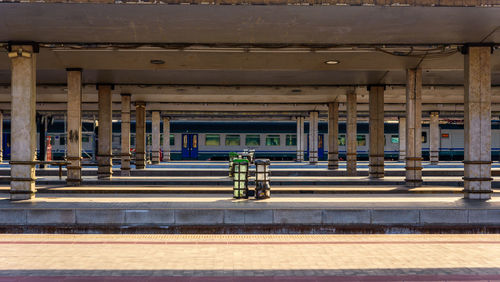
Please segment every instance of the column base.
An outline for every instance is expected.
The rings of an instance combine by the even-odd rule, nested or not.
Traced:
[[[338,170],[339,167],[338,162],[333,162],[335,163],[329,163],[328,166],[328,170]]]
[[[384,178],[385,174],[383,173],[370,173],[369,176],[370,179],[379,179]]]
[[[346,168],[347,172],[346,175],[349,176],[357,176],[357,163],[356,154],[352,155],[349,155],[348,153],[346,163]]]
[[[159,151],[154,151],[152,152],[151,163],[154,164],[159,164],[160,162],[160,156]]]
[[[66,185],[69,186],[80,186],[81,184],[81,179],[73,179],[67,178],[66,181]]]
[[[145,153],[137,153],[136,151],[136,158],[135,163],[136,169],[144,169],[145,167],[146,162],[145,157]]]
[[[464,189],[464,199],[479,200],[487,200],[491,199],[492,193],[492,191],[485,191],[477,192],[465,191]]]
[[[122,177],[123,176],[129,176],[131,175],[130,170],[131,169],[124,169],[122,168],[120,173]]]
[[[17,200],[29,200],[35,198],[35,194],[36,190],[35,185],[35,181],[13,181],[15,180],[11,181],[10,200],[16,201]]]
[[[67,167],[67,177],[66,179],[67,185],[76,186],[80,185],[81,183],[81,169],[79,165],[76,167]]]
[[[28,191],[21,193],[18,192],[14,193],[11,190],[10,199],[12,201],[17,201],[26,200],[30,200],[35,198],[35,192]]]
[[[405,179],[405,186],[408,187],[418,187],[422,186],[423,181],[420,179]]]
[[[98,179],[107,180],[105,179],[110,179],[112,176],[112,167],[110,166],[99,166],[98,169]]]

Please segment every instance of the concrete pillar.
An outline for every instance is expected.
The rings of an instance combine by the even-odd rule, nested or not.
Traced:
[[[21,200],[30,199],[35,197],[35,169],[36,147],[36,124],[35,120],[36,114],[36,56],[34,46],[26,45],[13,45],[8,52],[11,59],[11,119],[11,191],[11,200]]]
[[[0,111],[0,163],[3,162],[3,113],[4,112]]]
[[[399,117],[399,161],[405,161],[406,157],[406,117]]]
[[[145,164],[146,134],[146,119],[145,102],[136,102],[136,147],[135,145],[136,151],[136,169],[145,169]]]
[[[476,199],[483,200],[490,199],[492,191],[491,186],[491,76],[491,48],[482,46],[480,47],[469,47],[465,56],[464,70],[465,78],[464,117],[464,155],[464,197],[468,199]]]
[[[158,164],[160,161],[160,112],[158,111],[153,111],[152,114],[152,164]]]
[[[408,69],[407,72],[406,99],[406,113],[407,117],[406,136],[406,148],[407,152],[406,163],[406,186],[411,187],[416,187],[422,185],[422,153],[421,155],[422,147],[421,118],[422,114],[421,107],[422,69]]]
[[[429,138],[430,144],[429,152],[430,156],[430,161],[431,165],[437,165],[439,161],[440,138],[439,117],[439,113],[437,112],[431,112],[430,115],[430,131],[429,129],[430,134]]]
[[[385,143],[384,132],[384,86],[371,86],[369,89],[369,157],[369,178],[384,178],[384,147]]]
[[[333,102],[328,104],[328,170],[334,170],[338,169],[338,106],[339,108],[338,102]]]
[[[347,165],[347,176],[357,176],[357,114],[357,99],[356,94],[353,90],[347,93],[347,118],[346,131],[347,139],[347,151],[346,155]]]
[[[170,153],[171,149],[170,144],[170,118],[168,117],[163,117],[163,149],[162,147],[163,155],[163,161],[167,162],[170,161]]]
[[[122,93],[121,96],[121,166],[120,168],[121,172],[121,176],[130,176],[130,164],[131,160],[130,147],[130,120],[131,114],[130,116],[131,106],[131,95],[127,93]]]
[[[317,164],[318,160],[318,138],[319,140],[318,133],[318,118],[319,112],[315,111],[311,112],[310,111],[309,133],[309,163],[312,164]]]
[[[82,135],[81,137],[82,127],[81,119],[82,113],[82,71],[79,69],[67,69],[67,85],[68,89],[67,104],[67,160],[69,163],[67,167],[67,181],[68,185],[79,185],[81,182],[81,169]]]
[[[98,153],[97,157],[98,165],[98,179],[110,179],[112,175],[112,92],[111,94],[112,86],[110,85],[98,85],[98,134]]]
[[[304,130],[304,117],[302,116],[298,116],[297,119],[297,133],[296,137],[297,147],[297,156],[296,161],[299,162],[303,162],[304,160],[305,137]]]

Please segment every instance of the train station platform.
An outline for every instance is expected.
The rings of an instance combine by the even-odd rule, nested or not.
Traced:
[[[131,176],[226,176],[228,172],[228,161],[171,161],[154,165],[148,164],[146,169],[136,170],[134,165],[131,166]],[[307,162],[303,162],[299,163],[290,161],[272,161],[270,167],[273,176],[344,176],[346,173],[346,161],[339,161],[339,170],[327,170],[327,161],[321,161],[316,165],[312,165]],[[464,167],[462,162],[456,161],[446,161],[441,162],[437,165],[431,165],[429,161],[422,162],[423,176],[463,176]],[[386,176],[404,176],[405,172],[405,163],[396,161],[386,161],[384,169]],[[49,166],[43,169],[38,168],[36,172],[38,176],[58,176],[58,166]],[[368,176],[368,171],[369,167],[367,161],[357,161],[358,176]],[[84,176],[97,176],[97,166],[87,164],[81,169]],[[10,175],[10,164],[3,162],[0,166],[0,177]],[[492,176],[500,176],[500,163],[492,163]],[[113,173],[115,176],[120,175],[120,165],[113,165]],[[67,174],[64,168],[63,175]]]
[[[497,232],[500,228],[500,197],[494,195],[489,201],[474,201],[463,199],[461,195],[451,194],[397,194],[301,195],[285,194],[273,195],[272,199],[260,200],[231,199],[231,193],[207,195],[177,194],[149,194],[145,195],[127,194],[100,195],[96,194],[41,194],[31,201],[22,201],[10,202],[8,193],[0,193],[0,232],[77,232],[132,233],[139,232],[186,233],[312,233],[375,232],[379,233],[452,232]]]
[[[403,162],[386,162],[385,178],[379,179],[372,179],[368,177],[368,162],[359,162],[358,169],[358,176],[345,176],[345,162],[341,162],[339,170],[327,170],[327,162],[321,162],[317,165],[311,165],[307,163],[285,162],[273,161],[271,167],[271,184],[274,194],[300,194],[385,193],[392,194],[411,193],[462,193],[463,181],[463,164],[459,162],[443,162],[438,165],[432,165],[425,161],[423,165],[423,186],[418,188],[405,188],[405,174]],[[109,180],[102,180],[97,178],[97,167],[83,167],[82,185],[77,187],[66,187],[65,170],[62,177],[59,177],[59,168],[51,167],[37,170],[37,193],[101,193],[175,194],[206,194],[231,193],[232,181],[228,176],[228,163],[223,161],[175,161],[156,165],[150,165],[145,169],[140,170],[132,169],[131,176],[124,177],[120,175],[120,166],[114,166],[114,176]],[[6,164],[0,164],[0,192],[9,192],[10,167]],[[492,185],[495,194],[500,191],[500,164],[494,163],[492,171],[493,178]],[[250,180],[250,186],[255,184]]]

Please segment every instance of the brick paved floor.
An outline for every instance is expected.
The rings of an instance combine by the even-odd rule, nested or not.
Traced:
[[[374,281],[420,281],[469,280],[500,281],[500,235],[305,235],[73,235],[13,235],[0,235],[0,281],[40,281],[44,278],[48,281],[87,281],[91,278],[106,281],[130,280],[125,281],[145,281],[160,277],[165,281],[193,281],[194,277],[201,281],[241,281],[252,278],[256,281],[330,281],[334,280],[347,281],[369,280]]]

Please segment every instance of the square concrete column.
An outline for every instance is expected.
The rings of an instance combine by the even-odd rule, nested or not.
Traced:
[[[152,114],[152,164],[158,164],[160,161],[160,112],[158,111],[153,111]]]
[[[81,181],[81,169],[82,135],[81,137],[82,127],[81,119],[82,113],[82,73],[81,69],[67,69],[67,85],[68,89],[67,104],[67,160],[69,163],[67,167],[67,185],[80,185]]]
[[[347,93],[347,123],[346,127],[347,143],[347,151],[346,155],[347,165],[347,176],[357,176],[357,98],[355,92],[352,91]]]
[[[0,111],[0,163],[3,162],[3,113],[4,112]]]
[[[338,169],[338,110],[339,106],[337,102],[333,102],[328,104],[328,170],[334,170]]]
[[[399,161],[405,161],[406,157],[406,117],[399,117]]]
[[[98,152],[97,156],[98,166],[98,179],[110,179],[112,175],[112,92],[111,94],[112,86],[110,85],[98,85],[98,134]]]
[[[305,137],[304,130],[304,117],[302,116],[298,116],[297,119],[297,135],[296,133],[297,154],[296,161],[299,162],[303,162],[304,160]]]
[[[407,117],[406,136],[406,148],[407,152],[406,161],[406,186],[411,187],[416,187],[422,185],[422,151],[421,115],[422,117],[421,104],[422,72],[421,69],[407,69],[406,102],[406,113]]]
[[[145,169],[145,164],[146,134],[146,119],[145,102],[136,102],[136,147],[135,145],[136,152],[135,159],[136,165],[136,169]]]
[[[384,147],[385,143],[384,132],[384,86],[371,86],[369,89],[369,157],[369,178],[384,178]]]
[[[439,161],[440,138],[439,117],[439,112],[431,112],[430,115],[430,139],[429,137],[430,145],[429,151],[430,161],[431,165],[437,165]]]
[[[470,199],[478,199],[483,200],[491,198],[491,130],[491,47],[469,47],[465,57],[465,86],[464,109],[464,155],[464,197]]]
[[[10,47],[9,54],[11,61],[11,132],[11,181],[10,186],[11,200],[22,200],[34,198],[36,190],[35,185],[36,131],[36,54],[33,46],[27,45],[16,45]]]
[[[310,112],[309,133],[309,163],[312,164],[317,164],[318,160],[318,141],[319,137],[318,136],[318,118],[319,112],[315,111],[311,111],[313,112]]]
[[[121,176],[130,176],[130,164],[131,160],[130,147],[130,120],[131,114],[130,116],[131,106],[131,94],[127,93],[122,93],[121,96],[121,166],[120,168],[121,172]]]
[[[163,153],[163,161],[167,162],[170,161],[170,154],[171,150],[170,143],[170,118],[168,117],[163,117],[163,145],[162,149]]]

